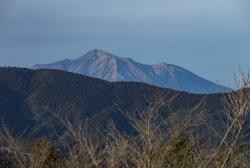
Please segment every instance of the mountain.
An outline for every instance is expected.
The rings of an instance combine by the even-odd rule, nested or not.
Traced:
[[[123,112],[127,112],[133,115],[144,110],[151,103],[158,100],[160,98],[167,102],[171,97],[176,96],[175,100],[171,106],[172,110],[178,109],[181,116],[186,115],[195,116],[199,113],[189,114],[187,109],[191,109],[203,99],[205,95],[199,95],[151,86],[147,84],[128,82],[109,82],[93,78],[78,74],[56,70],[35,70],[16,68],[0,68],[0,112],[1,118],[13,131],[18,133],[25,129],[32,130],[32,136],[40,136],[48,133],[52,133],[55,129],[61,130],[60,124],[59,120],[55,118],[53,113],[63,117],[75,118],[84,120],[86,119],[90,120],[91,128],[97,128],[103,132],[106,128],[108,122],[112,120],[121,131],[130,132],[133,130],[131,124],[125,116]],[[220,101],[221,94],[206,95],[206,101],[203,108],[206,108],[206,114],[211,117],[208,121],[217,121],[216,115],[211,115],[221,108]],[[165,118],[171,114],[167,109],[160,117]]]
[[[159,63],[154,65],[148,65],[136,62],[129,58],[119,57],[99,49],[95,49],[88,52],[81,57],[75,60],[70,60],[68,59],[48,64],[38,64],[31,67],[33,69],[57,69],[81,74],[96,78],[105,80],[113,82],[118,81],[128,81],[145,83],[161,87],[166,88],[194,93],[211,93],[226,92],[230,90],[223,86],[218,85],[203,78],[187,70],[175,65],[163,63]]]

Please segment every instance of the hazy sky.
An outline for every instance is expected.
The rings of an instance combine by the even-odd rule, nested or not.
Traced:
[[[153,64],[159,62],[163,62],[177,64],[213,81],[219,80],[223,83],[225,80],[230,78],[240,65],[244,68],[250,67],[250,0],[0,0],[0,65],[23,66],[30,66],[36,63],[46,63],[57,60],[67,58],[73,59],[80,56],[90,49],[98,48],[103,49],[120,56],[130,57],[137,61],[149,64]]]

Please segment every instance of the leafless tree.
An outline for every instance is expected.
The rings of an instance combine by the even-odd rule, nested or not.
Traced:
[[[223,168],[226,167],[229,160],[231,155],[232,156],[234,151],[237,150],[239,143],[243,130],[247,128],[248,126],[247,120],[249,116],[250,110],[250,94],[249,90],[250,82],[250,74],[240,71],[239,79],[238,77],[237,82],[237,91],[228,93],[222,97],[222,101],[224,109],[224,113],[227,117],[226,123],[227,127],[226,127],[221,139],[220,143],[212,154],[206,163],[205,167],[219,167]]]

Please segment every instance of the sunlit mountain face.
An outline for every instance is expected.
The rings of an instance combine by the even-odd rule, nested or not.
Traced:
[[[225,92],[229,90],[229,89],[223,86],[218,85],[203,78],[187,70],[176,65],[164,63],[160,63],[152,65],[148,65],[136,62],[129,58],[119,57],[105,51],[99,49],[95,49],[88,52],[81,57],[77,59],[73,60],[68,59],[55,62],[48,64],[38,64],[31,67],[34,69],[56,69],[68,71],[86,75],[88,76],[113,82],[120,81],[125,81],[140,82],[167,88],[194,93],[212,93]]]

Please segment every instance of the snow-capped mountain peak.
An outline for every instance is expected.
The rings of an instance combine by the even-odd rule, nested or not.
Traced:
[[[67,59],[49,64],[41,64],[35,65],[30,68],[37,69],[43,68],[54,69],[58,69],[77,73],[82,74],[101,79],[113,82],[118,81],[124,81],[141,82],[167,88],[195,93],[213,93],[229,91],[229,89],[223,86],[218,85],[194,74],[194,73],[175,65],[162,62],[152,65],[148,65],[137,62],[129,58],[119,57],[100,49],[95,49],[88,52],[78,59],[72,60]]]

